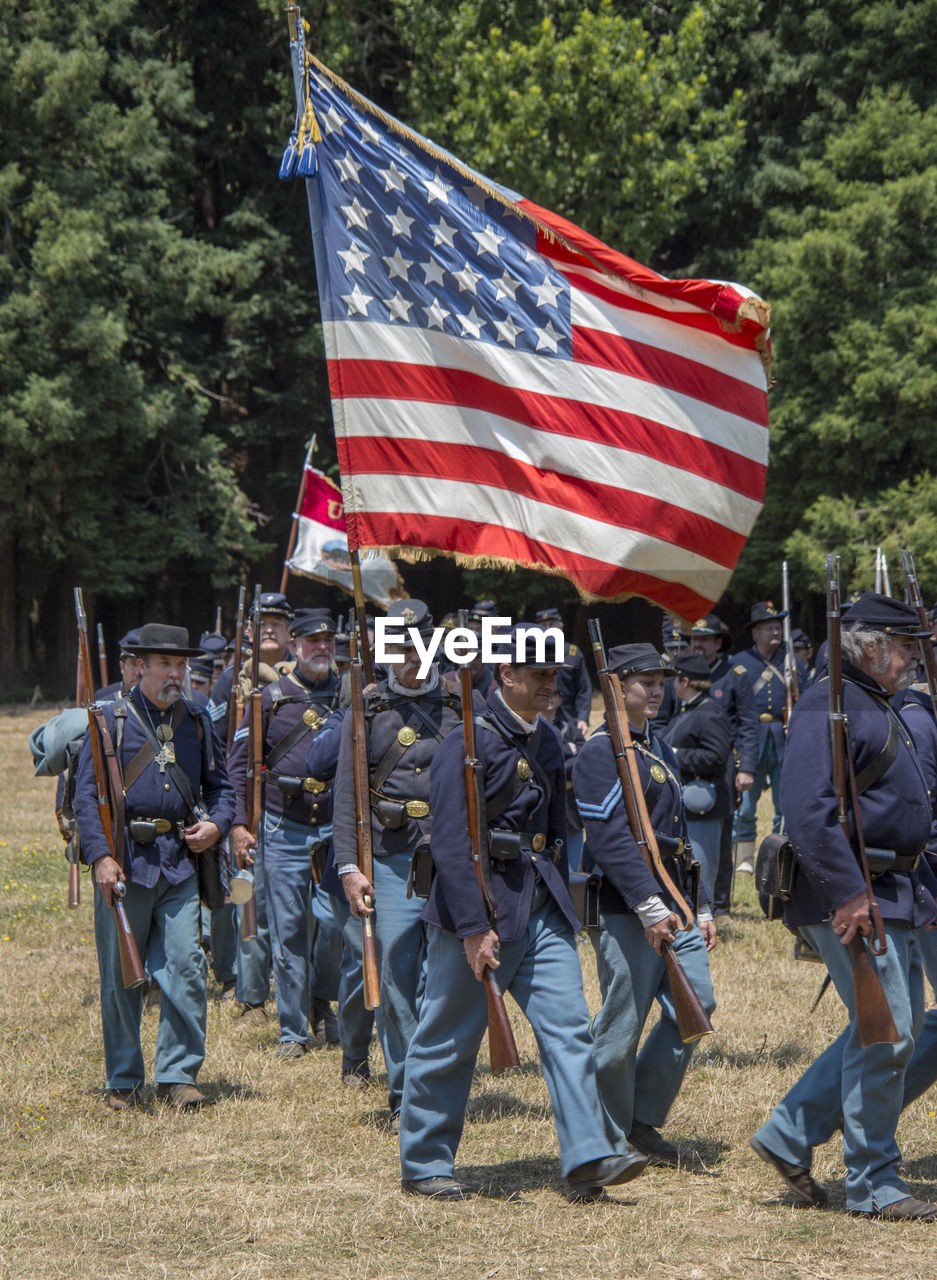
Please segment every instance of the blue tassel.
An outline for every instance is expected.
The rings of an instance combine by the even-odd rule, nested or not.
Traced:
[[[317,170],[317,157],[316,148],[311,138],[307,137],[304,141],[301,149],[296,167],[296,175],[300,177],[314,177]]]
[[[279,179],[284,180],[289,180],[295,175],[298,161],[297,138],[295,133],[290,136],[288,144],[283,154],[279,169]]]

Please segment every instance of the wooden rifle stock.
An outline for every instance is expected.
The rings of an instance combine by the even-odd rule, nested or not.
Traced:
[[[101,687],[106,687],[109,683],[107,656],[102,624],[98,622],[97,627],[97,641]]]
[[[93,701],[93,683],[87,625],[81,588],[74,588],[74,595],[79,641],[79,661],[89,720],[89,734],[97,795],[98,813],[111,855],[120,865],[122,861],[122,835],[118,835],[111,806],[112,799],[109,786],[104,754],[106,746],[113,755],[113,747],[108,736],[107,744],[102,742],[102,733],[106,731],[106,723]],[[122,973],[125,988],[133,988],[143,984],[145,976],[138,948],[121,899],[125,890],[120,885],[111,898],[116,920]],[[96,709],[101,717],[100,722],[96,717]]]
[[[880,940],[881,954],[886,945],[880,914],[873,895],[861,827],[861,818],[855,785],[843,703],[840,594],[838,558],[830,554],[827,558],[827,587],[829,719],[831,739],[832,778],[837,801],[837,820],[850,847],[852,840],[847,808],[846,787],[847,767],[853,786],[853,803],[859,849],[859,858],[865,878],[871,920]],[[848,945],[853,962],[853,987],[857,1033],[862,1047],[867,1048],[879,1043],[897,1043],[899,1036],[880,979],[864,939],[857,934]]]
[[[350,690],[353,738],[354,783],[356,822],[357,860],[359,871],[373,885],[373,865],[370,796],[370,781],[368,769],[366,720],[363,693],[363,674],[360,653],[367,645],[366,634],[362,646],[353,632],[351,642]],[[380,1003],[380,988],[374,931],[373,908],[370,914],[361,915],[363,968],[364,1004],[367,1009],[377,1008]],[[370,897],[365,894],[365,906],[372,907]]]
[[[72,909],[80,907],[80,886],[79,867],[77,862],[69,861],[69,869],[68,908]]]
[[[463,727],[464,761],[468,823],[474,868],[485,907],[492,928],[496,931],[497,911],[486,888],[483,870],[482,822],[483,790],[481,782],[481,764],[476,755],[474,728],[474,713],[471,672],[468,663],[460,668],[461,711]],[[495,972],[487,965],[482,976],[486,994],[490,1068],[493,1075],[521,1065],[514,1035]],[[460,627],[467,626],[466,611],[460,611]]]
[[[663,864],[646,805],[620,681],[614,680],[608,668],[598,619],[590,619],[588,625],[614,753],[629,825],[640,852],[651,872],[676,904],[684,918],[683,929],[694,927],[694,914]],[[711,1021],[671,946],[665,942],[662,948],[678,1030],[683,1043],[691,1043],[713,1032]]]

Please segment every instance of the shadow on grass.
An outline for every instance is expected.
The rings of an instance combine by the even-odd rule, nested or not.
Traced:
[[[557,1161],[546,1161],[542,1158],[530,1158],[491,1165],[464,1166],[457,1170],[457,1178],[465,1185],[472,1188],[477,1198],[522,1203],[524,1193],[550,1189],[580,1208],[582,1203],[571,1199],[568,1185],[560,1173]],[[610,1187],[601,1198],[601,1204],[610,1200],[617,1204],[632,1205],[638,1202],[626,1195],[621,1187]]]
[[[210,1082],[199,1082],[199,1088],[206,1094],[206,1102],[202,1105],[211,1106],[228,1099],[249,1100],[259,1098],[264,1096],[261,1091],[241,1082],[230,1081],[224,1077]]]
[[[703,1177],[715,1178],[720,1176],[719,1169],[732,1149],[732,1144],[720,1139],[706,1141],[688,1138],[674,1142],[680,1154],[680,1171]]]
[[[492,1092],[479,1097],[471,1098],[465,1115],[468,1122],[486,1122],[493,1121],[509,1116],[525,1116],[537,1120],[549,1120],[552,1116],[552,1108],[546,1103],[531,1103],[510,1093]]]
[[[734,1068],[741,1068],[769,1064],[784,1067],[812,1061],[815,1055],[811,1050],[791,1039],[786,1039],[771,1047],[767,1047],[767,1036],[759,1047],[750,1050],[730,1048],[721,1041],[716,1041],[702,1051],[697,1050],[697,1061],[704,1061],[708,1064],[728,1066]]]

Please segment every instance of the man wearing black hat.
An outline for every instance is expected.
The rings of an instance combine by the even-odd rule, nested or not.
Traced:
[[[201,634],[199,642],[204,654],[210,658],[213,664],[212,687],[226,665],[226,656],[230,643],[220,632],[208,631]],[[210,694],[213,689],[208,689]]]
[[[914,932],[937,923],[934,883],[920,855],[928,843],[934,808],[908,728],[888,700],[913,682],[921,633],[915,610],[899,601],[867,591],[852,608],[842,630],[843,703],[854,766],[859,809],[888,947],[874,962],[898,1032],[898,1042],[861,1047],[855,1019],[850,939],[872,931],[865,882],[854,849],[841,828],[833,783],[826,680],[809,687],[798,702],[792,716],[782,778],[785,821],[797,864],[792,893],[785,907],[785,923],[797,928],[822,957],[850,1015],[849,1031],[820,1056],[776,1108],[751,1142],[758,1155],[775,1167],[803,1204],[825,1204],[827,1193],[810,1175],[813,1147],[830,1137],[831,1119],[842,1113],[847,1209],[854,1214],[891,1220],[937,1220],[937,1205],[912,1198],[899,1174],[901,1155],[895,1140],[906,1068],[913,1050],[913,1034],[923,1015],[923,994]]]
[[[780,778],[785,746],[786,687],[783,673],[785,652],[782,642],[782,622],[787,613],[776,609],[771,601],[755,603],[745,629],[752,635],[752,647],[736,655],[735,662],[746,670],[753,686],[755,708],[759,722],[759,755],[753,785],[744,792],[738,816],[738,871],[752,873],[756,834],[756,811],[761,794],[770,784],[774,808],[773,832],[781,829]],[[798,664],[798,680],[806,684],[806,670]]]
[[[582,651],[574,643],[567,643],[564,664],[557,672],[557,687],[560,697],[560,704],[564,717],[575,722],[583,735],[587,733],[591,714],[592,686]],[[541,627],[564,629],[563,619],[558,608],[552,607],[535,612],[535,621]]]
[[[248,730],[247,715],[236,733],[229,762],[230,775],[239,799],[231,838],[239,866],[254,867],[255,889],[260,881],[270,942],[280,1029],[277,1056],[283,1059],[298,1059],[306,1052],[309,1040],[310,954],[309,912],[314,892],[311,858],[317,847],[326,848],[331,832],[332,783],[305,775],[305,759],[310,743],[337,706],[339,684],[331,669],[336,623],[326,608],[297,609],[289,628],[298,658],[292,671],[264,687],[261,699],[265,788],[259,850],[246,825],[245,806]],[[340,940],[329,911],[322,937],[329,936],[335,972],[324,981],[337,992],[336,942],[340,952]],[[238,975],[238,997],[254,1008],[262,1004],[265,991],[248,991]]]
[[[476,721],[476,745],[488,815],[488,880],[497,915],[497,933],[491,925],[478,884],[469,839],[462,734],[456,731],[441,745],[433,765],[430,792],[435,817],[433,855],[436,874],[423,917],[428,927],[428,962],[419,1022],[408,1053],[400,1134],[402,1186],[409,1194],[460,1201],[468,1192],[453,1176],[478,1051],[486,1027],[485,966],[495,970],[502,990],[510,990],[534,1029],[553,1106],[563,1173],[577,1199],[597,1199],[604,1187],[629,1181],[643,1170],[647,1161],[629,1150],[599,1102],[575,931],[580,927],[569,895],[565,835],[565,777],[559,738],[542,717],[549,714],[556,691],[557,654],[536,654],[536,636],[530,635],[523,653],[497,667],[501,689],[491,694]]]
[[[433,633],[433,618],[424,602],[413,599],[395,600],[386,613],[399,626],[405,637],[402,644],[384,646],[401,660],[388,663],[387,676],[364,693],[373,859],[373,884],[358,870],[354,779],[353,716],[345,715],[335,787],[333,842],[335,863],[351,910],[357,917],[372,910],[363,902],[366,895],[373,903],[381,995],[377,1026],[388,1074],[388,1092],[392,1121],[400,1111],[406,1052],[417,1021],[417,1001],[424,965],[424,931],[420,919],[423,903],[417,896],[406,897],[410,868],[417,846],[429,840],[432,817],[430,801],[430,766],[444,738],[461,722],[459,698],[452,687],[442,679],[435,664],[424,681],[419,679],[420,657],[407,628],[414,628],[425,642]]]
[[[688,834],[700,865],[701,882],[711,902],[719,856],[722,826],[731,816],[732,810],[726,773],[731,752],[731,725],[720,705],[710,696],[709,666],[702,654],[690,652],[674,660],[673,690],[677,699],[677,709],[661,735],[676,756],[683,785]]]
[[[696,927],[681,931],[676,901],[645,863],[628,820],[606,721],[582,749],[574,769],[574,789],[587,832],[582,869],[601,873],[600,929],[590,931],[604,1004],[592,1023],[600,1094],[610,1115],[636,1148],[657,1163],[677,1165],[680,1152],[659,1133],[681,1086],[694,1049],[683,1043],[677,1030],[661,948],[663,941],[671,944],[708,1013],[715,1007],[707,953],[716,940],[708,896],[702,886]],[[627,644],[609,650],[608,668],[620,681],[648,813],[666,869],[685,900],[692,903],[692,852],[684,846],[688,834],[679,767],[670,746],[650,729],[663,697],[666,676],[675,674],[674,668],[649,644]],[[656,999],[662,1015],[637,1054],[644,1023]]]
[[[108,1106],[116,1110],[142,1104],[144,1064],[140,1041],[142,991],[123,987],[112,896],[118,883],[125,884],[125,906],[141,957],[162,994],[155,1066],[158,1094],[180,1110],[196,1106],[204,1099],[195,1082],[204,1058],[206,1022],[206,961],[199,942],[195,857],[226,837],[234,811],[234,795],[224,768],[222,751],[205,712],[180,696],[188,660],[200,651],[189,647],[187,629],[150,622],[141,628],[138,643],[128,647],[136,656],[139,682],[125,697],[102,708],[114,744],[123,788],[126,822],[117,839],[127,852],[113,857],[98,813],[97,790],[90,739],[86,738],[79,758],[75,806],[83,858],[95,871],[95,933],[99,963]],[[196,817],[189,801],[202,801],[208,816]]]

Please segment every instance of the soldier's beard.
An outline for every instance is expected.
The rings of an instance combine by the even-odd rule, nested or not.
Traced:
[[[181,697],[181,686],[174,681],[169,681],[161,686],[159,697],[161,703],[167,705],[172,705]]]

